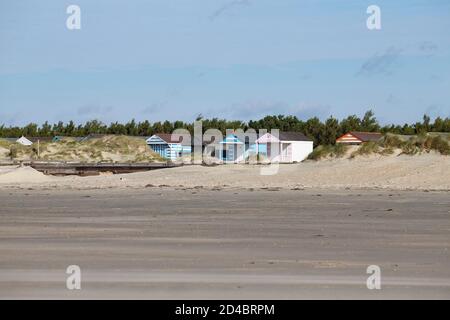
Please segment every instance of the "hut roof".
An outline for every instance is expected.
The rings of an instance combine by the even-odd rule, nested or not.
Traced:
[[[360,140],[364,142],[375,141],[377,141],[382,138],[382,134],[377,132],[362,132],[352,131],[349,133],[356,137]]]
[[[279,132],[279,140],[282,141],[312,141],[310,138],[306,137],[303,133],[297,132]]]

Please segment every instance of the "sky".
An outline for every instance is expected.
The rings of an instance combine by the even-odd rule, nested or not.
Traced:
[[[13,125],[74,120],[78,124],[95,118],[106,123],[115,121],[124,122],[133,119],[154,121],[171,120],[193,121],[197,116],[247,120],[275,114],[295,115],[302,119],[316,116],[323,120],[332,115],[339,119],[352,114],[362,116],[366,110],[372,109],[382,124],[421,121],[424,112],[433,117],[450,117],[450,0],[206,0],[57,0],[0,0],[0,124]],[[66,27],[67,7],[74,4],[81,8],[81,30],[70,30]],[[368,5],[378,5],[381,10],[381,30],[369,30],[366,25]]]

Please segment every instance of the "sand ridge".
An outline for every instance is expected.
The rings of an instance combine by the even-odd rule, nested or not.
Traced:
[[[9,184],[18,184],[18,185],[30,183],[42,183],[52,181],[53,177],[44,174],[30,167],[25,166],[21,167],[13,166],[9,166],[5,167],[0,167],[0,184],[4,183]]]
[[[264,188],[268,189],[317,188],[346,189],[385,189],[408,190],[450,190],[450,157],[432,153],[413,156],[401,155],[382,156],[376,155],[351,159],[336,159],[317,161],[307,161],[295,164],[265,165],[222,165],[209,167],[197,165],[188,165],[181,167],[118,175],[82,177],[75,176],[57,177],[46,176],[30,168],[17,168],[16,171],[0,175],[0,188],[14,187],[19,188],[26,188],[32,186],[38,188],[96,189],[107,188],[139,188],[164,186],[176,188],[183,187],[194,188]],[[263,170],[271,170],[276,174],[270,175],[262,175]]]

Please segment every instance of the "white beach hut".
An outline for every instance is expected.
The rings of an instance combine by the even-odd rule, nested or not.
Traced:
[[[23,144],[21,145],[29,146],[33,144],[30,140],[23,136],[21,137],[15,141],[17,142],[15,143]]]
[[[313,141],[301,133],[297,132],[279,132],[279,137],[276,137],[270,133],[267,133],[258,138],[256,142],[258,146],[258,153],[266,156],[271,162],[280,162],[289,163],[302,161],[307,158],[309,154],[313,151]]]

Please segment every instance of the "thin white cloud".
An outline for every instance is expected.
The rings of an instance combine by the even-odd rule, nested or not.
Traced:
[[[210,16],[210,20],[214,20],[216,19],[225,13],[225,12],[230,10],[235,7],[242,6],[246,6],[250,4],[250,0],[235,0],[228,2],[223,5],[212,13]]]

